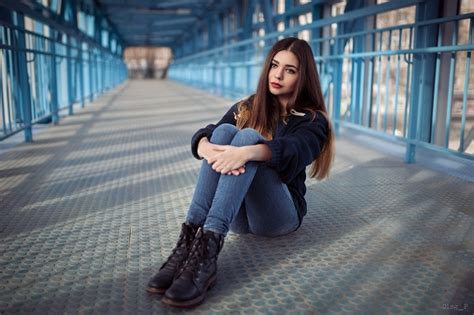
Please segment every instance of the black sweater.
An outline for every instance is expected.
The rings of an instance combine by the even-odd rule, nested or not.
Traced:
[[[271,159],[262,163],[274,169],[279,175],[283,183],[287,184],[289,190],[291,194],[296,207],[301,225],[302,219],[307,211],[307,205],[304,196],[306,192],[306,187],[305,183],[306,175],[305,170],[307,165],[311,164],[319,155],[322,148],[328,137],[328,127],[327,122],[324,116],[318,113],[313,121],[313,115],[309,112],[305,112],[304,116],[289,115],[287,123],[282,122],[279,123],[273,135],[273,140],[260,140],[259,143],[267,144],[272,153]],[[200,129],[193,135],[191,143],[192,152],[195,158],[201,159],[197,153],[198,144],[201,138],[205,136],[210,140],[213,131],[218,126],[224,123],[235,125],[236,121],[233,114],[238,112],[236,102],[217,124],[212,124]]]

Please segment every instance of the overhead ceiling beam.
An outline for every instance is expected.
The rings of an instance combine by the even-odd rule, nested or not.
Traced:
[[[156,38],[170,40],[174,39],[174,37],[169,36],[165,36],[154,34],[156,35],[142,34],[136,34],[129,37],[133,38],[131,39],[143,38],[147,39],[152,38]]]
[[[173,40],[158,40],[154,39],[156,40],[150,40],[146,41],[142,40],[131,40],[129,43],[131,44],[128,46],[144,46],[155,45],[172,46],[174,42]]]
[[[143,45],[150,45],[156,43],[155,39],[162,39],[165,35],[168,39],[170,44],[175,44],[189,29],[190,25],[199,22],[205,15],[210,13],[209,9],[215,6],[216,0],[155,0],[151,1],[113,0],[92,0],[101,4],[103,11],[107,13],[108,18],[113,21],[124,38],[126,45],[136,45],[140,39]],[[236,0],[225,0],[231,2]]]
[[[180,35],[185,31],[183,30],[165,30],[161,31],[162,30],[158,31],[153,31],[148,34],[153,35],[166,35],[171,36],[176,35]]]
[[[183,16],[192,14],[192,9],[188,8],[163,8],[159,6],[154,7],[138,6],[116,5],[107,6],[107,12],[115,13],[117,11],[121,12],[122,11],[128,15],[131,13],[143,14],[160,15],[178,15]]]
[[[166,20],[160,20],[152,22],[153,26],[162,26],[179,24],[192,23],[197,21],[197,18],[195,17],[191,17],[187,18],[183,18]]]
[[[175,0],[171,1],[164,1],[159,3],[159,6],[164,8],[169,7],[185,6],[190,5],[196,6],[203,5],[208,1],[190,0]]]

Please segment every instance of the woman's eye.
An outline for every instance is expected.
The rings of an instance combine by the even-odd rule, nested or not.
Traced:
[[[275,63],[272,63],[271,66],[271,68],[273,68],[277,66]]]
[[[294,74],[296,73],[297,72],[292,69],[287,69],[288,73],[293,74]]]

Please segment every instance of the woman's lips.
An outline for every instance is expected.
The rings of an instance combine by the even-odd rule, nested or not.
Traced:
[[[273,87],[278,89],[282,87],[281,85],[277,83],[271,82],[272,87]]]

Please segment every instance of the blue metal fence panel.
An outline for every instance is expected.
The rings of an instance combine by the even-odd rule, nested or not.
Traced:
[[[0,83],[1,87],[0,102],[1,109],[0,113],[2,126],[0,130],[0,141],[24,129],[26,142],[32,141],[31,125],[51,118],[55,124],[59,119],[60,110],[68,109],[68,114],[73,114],[73,103],[80,103],[83,108],[87,97],[91,100],[100,93],[119,84],[127,78],[127,70],[120,55],[114,55],[107,51],[92,47],[90,43],[84,43],[79,39],[52,29],[44,25],[38,25],[34,32],[26,29],[24,23],[24,17],[20,14],[16,14],[17,26],[4,21],[0,21]],[[49,30],[46,34],[38,30]]]
[[[400,0],[369,6],[332,17],[314,20],[309,24],[290,27],[281,32],[275,32],[255,38],[251,38],[174,60],[169,69],[169,78],[208,90],[229,98],[240,98],[254,92],[264,58],[269,48],[269,44],[280,38],[307,30],[311,31],[310,43],[318,53],[315,57],[328,110],[337,129],[339,125],[363,130],[397,142],[402,141],[407,145],[406,162],[414,162],[416,153],[417,146],[474,160],[474,150],[472,140],[472,130],[467,129],[474,117],[469,116],[469,85],[471,66],[471,53],[474,48],[474,43],[472,38],[474,13],[432,19],[428,13],[414,22],[377,28],[369,26],[348,28],[349,22],[358,19],[373,20],[380,14],[408,7],[414,8],[421,17],[421,9],[429,10],[429,4],[437,0]],[[455,79],[463,74],[462,106],[454,102],[454,89]],[[468,23],[469,37],[466,42],[457,43],[459,26],[462,21]],[[460,131],[454,134],[453,113],[454,108],[459,108]],[[434,129],[440,126],[440,120],[444,121],[444,139],[436,139]],[[323,31],[335,23],[339,26],[337,34],[330,35]],[[450,24],[454,29],[447,43],[444,33]],[[456,71],[456,64],[462,59],[464,74]],[[440,101],[440,90],[448,93],[444,101]],[[442,65],[449,68],[448,72],[440,70]]]

